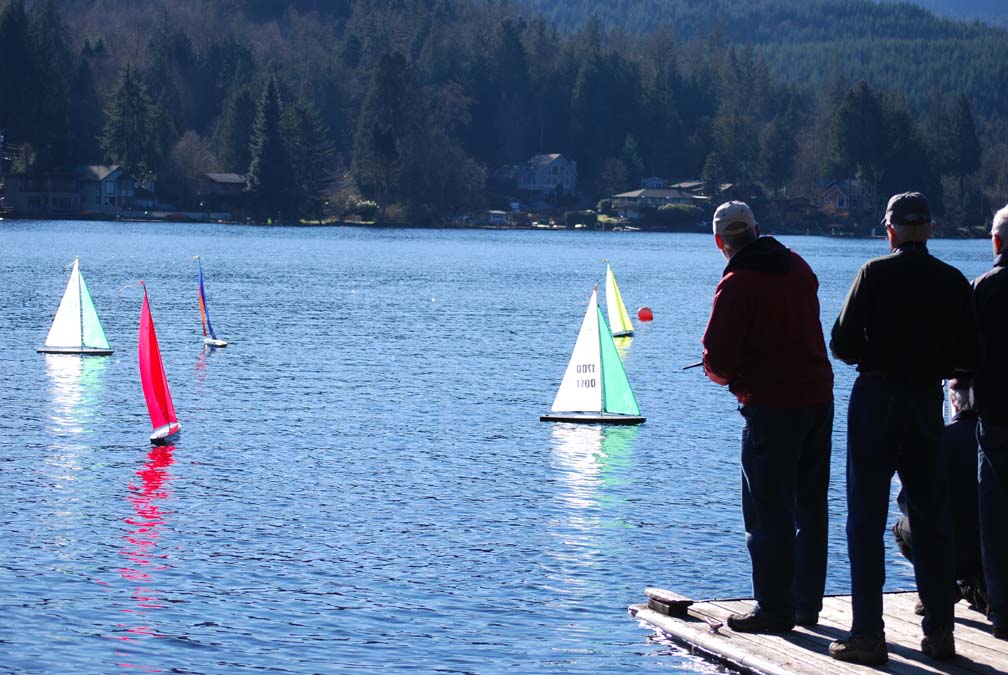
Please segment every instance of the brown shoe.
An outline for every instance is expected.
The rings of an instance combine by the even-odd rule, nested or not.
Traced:
[[[921,643],[921,649],[924,654],[936,660],[948,660],[953,658],[956,654],[953,632],[951,627],[940,627],[935,629],[929,634],[924,637]]]
[[[882,665],[888,661],[888,653],[884,633],[873,636],[854,636],[832,642],[829,647],[829,654],[832,658],[842,661],[865,665]]]

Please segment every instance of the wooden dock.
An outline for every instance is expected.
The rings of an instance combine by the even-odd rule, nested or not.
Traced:
[[[923,636],[919,616],[914,615],[917,592],[888,593],[884,595],[884,616],[889,654],[889,663],[880,667],[861,666],[833,660],[827,653],[830,642],[847,634],[851,619],[851,596],[832,596],[825,598],[818,625],[810,627],[796,626],[792,633],[781,635],[735,633],[726,626],[729,614],[750,611],[753,600],[716,600],[692,602],[673,593],[659,589],[647,589],[649,604],[633,605],[629,609],[637,618],[659,629],[698,654],[742,672],[766,675],[855,675],[876,673],[880,670],[901,675],[923,675],[929,673],[963,675],[1008,673],[1008,641],[995,639],[991,633],[991,626],[982,614],[969,608],[964,600],[957,604],[955,634],[957,655],[954,660],[942,662],[933,660],[920,653],[920,642]]]

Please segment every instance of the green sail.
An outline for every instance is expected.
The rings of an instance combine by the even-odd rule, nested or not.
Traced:
[[[603,391],[603,412],[639,416],[640,410],[629,383],[627,376],[610,331],[601,310],[598,308],[598,313]]]
[[[82,339],[82,347],[102,349],[109,349],[110,347],[97,314],[89,292],[82,275],[79,275],[80,287]]]

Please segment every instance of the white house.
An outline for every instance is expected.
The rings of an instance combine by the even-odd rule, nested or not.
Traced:
[[[577,183],[577,171],[576,162],[567,159],[561,154],[537,154],[519,169],[517,180],[517,188],[530,200],[539,200],[552,196],[575,194]]]

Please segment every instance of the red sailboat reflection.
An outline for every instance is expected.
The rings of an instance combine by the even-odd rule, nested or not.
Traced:
[[[149,610],[159,609],[163,607],[154,584],[156,573],[169,567],[167,553],[158,553],[157,544],[161,531],[172,512],[163,508],[161,503],[170,495],[167,484],[171,477],[168,467],[173,463],[174,445],[153,446],[148,454],[146,464],[135,474],[141,478],[141,485],[130,483],[128,499],[133,507],[134,513],[123,520],[132,529],[123,537],[126,543],[121,552],[128,564],[118,571],[123,578],[136,584],[133,596],[137,606],[123,609],[127,613],[143,615]],[[129,640],[138,635],[156,635],[154,629],[147,625],[130,627],[120,624],[129,633],[120,639]]]

